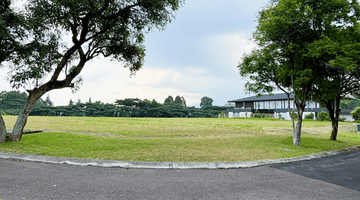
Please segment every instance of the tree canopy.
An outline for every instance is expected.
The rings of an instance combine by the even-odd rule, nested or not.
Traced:
[[[22,16],[12,11],[10,7],[11,3],[11,0],[2,0],[0,3],[0,65],[4,61],[10,60],[14,56],[21,51],[21,38],[25,37],[25,31],[24,26],[26,25]]]
[[[203,108],[210,106],[212,106],[213,100],[212,98],[205,96],[201,98],[200,107]]]
[[[23,53],[16,56],[9,65],[10,72],[9,81],[14,88],[25,87],[29,94],[28,98],[20,113],[10,138],[11,142],[21,140],[22,131],[26,123],[26,119],[37,100],[47,92],[56,89],[67,88],[78,89],[82,79],[79,75],[84,68],[86,63],[96,57],[109,57],[116,61],[120,62],[122,66],[128,67],[131,73],[134,73],[142,67],[145,55],[144,38],[145,33],[154,28],[163,29],[174,18],[176,10],[183,4],[184,0],[106,0],[102,1],[74,0],[31,0],[27,2],[24,18],[28,34],[20,36],[15,36],[15,38],[33,41],[28,48]]]
[[[306,1],[294,0],[273,1],[260,12],[258,18],[258,25],[253,36],[254,41],[258,44],[258,48],[253,50],[251,54],[245,55],[239,66],[240,74],[251,79],[246,85],[247,90],[258,94],[265,93],[271,93],[278,88],[288,94],[292,91],[295,95],[295,103],[298,114],[298,121],[294,133],[294,145],[300,145],[302,114],[307,100],[317,100],[333,102],[336,96],[342,96],[341,91],[348,90],[347,94],[358,89],[359,85],[357,73],[357,61],[353,55],[357,55],[359,27],[358,22],[359,6],[357,1],[337,0],[312,0]],[[353,89],[346,89],[345,84],[338,83],[341,80]],[[336,101],[335,105],[339,105],[340,101]]]

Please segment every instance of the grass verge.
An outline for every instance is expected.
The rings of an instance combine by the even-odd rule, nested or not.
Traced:
[[[302,145],[298,147],[292,145],[291,122],[287,121],[256,119],[190,119],[176,118],[170,119],[148,118],[98,118],[76,117],[30,117],[26,129],[31,130],[42,129],[46,132],[24,135],[20,142],[8,142],[0,145],[0,151],[32,154],[65,157],[103,159],[133,161],[211,162],[245,161],[282,158],[300,156],[332,150],[345,148],[360,145],[360,134],[351,131],[356,131],[356,124],[348,123],[341,123],[337,141],[330,141],[331,122],[323,122],[305,121],[302,136]],[[15,116],[4,116],[8,129],[15,121]]]

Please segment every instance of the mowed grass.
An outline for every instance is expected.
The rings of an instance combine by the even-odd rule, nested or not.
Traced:
[[[25,134],[20,142],[7,142],[0,145],[0,151],[53,156],[81,158],[102,159],[133,161],[209,162],[224,162],[274,159],[299,156],[355,146],[360,146],[360,134],[356,133],[356,123],[340,123],[340,130],[337,141],[329,140],[331,129],[331,122],[303,121],[302,143],[300,147],[292,145],[292,135],[291,122],[268,119],[260,119],[196,118],[192,119],[186,118],[114,118],[100,117],[96,118],[90,117],[40,117],[30,116],[25,130],[45,130],[41,133]],[[7,128],[11,129],[16,120],[16,116],[4,116]]]

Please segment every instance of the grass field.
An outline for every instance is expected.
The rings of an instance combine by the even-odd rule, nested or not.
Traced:
[[[284,158],[305,155],[360,145],[360,134],[355,133],[356,124],[341,122],[337,141],[330,141],[331,122],[304,121],[302,135],[302,145],[298,147],[292,145],[292,135],[291,122],[268,119],[260,119],[196,118],[192,119],[186,118],[112,118],[102,117],[98,118],[86,117],[37,117],[33,116],[28,119],[26,130],[41,130],[45,132],[23,135],[21,142],[7,142],[0,145],[0,151],[64,157],[89,158],[134,161],[171,161],[175,162],[182,161],[190,162],[243,161]],[[7,128],[11,129],[16,120],[16,116],[4,116]]]

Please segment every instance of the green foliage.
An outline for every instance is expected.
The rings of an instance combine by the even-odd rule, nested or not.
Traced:
[[[36,116],[85,116],[98,117],[102,116],[113,117],[178,117],[191,118],[206,117],[211,118],[218,117],[218,114],[226,112],[230,107],[224,106],[207,106],[202,108],[190,107],[186,107],[186,102],[184,97],[177,96],[177,101],[169,102],[165,101],[166,103],[162,104],[157,102],[155,99],[151,101],[146,99],[142,100],[137,98],[128,98],[121,100],[116,100],[114,104],[105,104],[99,101],[92,102],[90,97],[88,102],[82,104],[80,100],[75,104],[70,98],[69,104],[66,106],[58,106],[54,107],[48,95],[45,100],[39,99],[29,115]],[[4,91],[0,93],[0,109],[1,111],[11,115],[18,115],[27,98],[27,94],[16,91],[8,92]],[[171,99],[170,95],[167,99]]]
[[[344,117],[341,117],[337,120],[340,122],[346,122],[348,120]]]
[[[184,97],[182,96],[181,98],[178,94],[178,97],[177,95],[174,101],[175,104],[178,104],[184,107],[186,107],[186,102]]]
[[[10,115],[18,115],[20,112],[28,97],[28,96],[25,92],[15,91],[5,92],[7,91],[2,91],[0,94],[0,110]],[[36,103],[34,106],[34,109],[40,109],[40,107],[44,107],[48,106],[46,101],[40,98]]]
[[[298,118],[298,114],[294,108],[291,112],[291,115],[294,120],[297,120]]]
[[[330,121],[329,114],[328,112],[322,111],[318,113],[317,116],[317,120],[322,121]]]
[[[282,0],[280,1],[273,1],[260,12],[257,19],[258,24],[253,36],[254,41],[258,44],[258,48],[244,56],[238,67],[241,75],[250,79],[245,86],[248,91],[258,94],[270,93],[277,88],[285,92],[290,91],[294,93],[297,109],[303,110],[305,106],[304,102],[309,99],[324,103],[333,118],[337,122],[335,110],[339,110],[340,99],[347,95],[360,90],[360,51],[359,47],[360,41],[360,6],[358,1],[338,0],[322,0],[314,1],[292,0]],[[336,133],[332,133],[332,138],[336,139]]]
[[[256,113],[252,113],[250,117],[255,118],[272,118],[272,114],[259,113],[255,112]]]
[[[25,29],[26,24],[23,16],[16,13],[11,9],[11,0],[2,0],[0,3],[0,61],[0,65],[4,61],[9,61],[14,58],[18,54],[23,53],[24,43],[23,38],[26,38]]]
[[[309,119],[313,120],[314,118],[314,114],[312,113],[305,115],[305,119]]]
[[[213,100],[212,98],[205,96],[201,98],[200,107],[203,108],[210,106],[212,106]]]
[[[172,96],[170,95],[164,100],[164,104],[170,103],[174,103],[174,100]]]
[[[11,66],[10,81],[13,87],[22,87],[26,82],[36,87],[44,85],[41,81],[47,76],[52,77],[51,81],[57,81],[59,76],[58,72],[63,72],[65,76],[64,82],[58,81],[57,87],[70,87],[76,90],[78,86],[78,76],[84,67],[85,63],[98,56],[111,57],[115,60],[123,62],[129,69],[131,73],[134,73],[142,67],[145,54],[145,48],[143,44],[145,32],[149,31],[154,28],[163,29],[175,17],[174,13],[183,4],[183,0],[166,0],[152,1],[148,0],[122,1],[85,1],[47,0],[31,0],[26,2],[26,15],[23,20],[29,34],[23,36],[26,40],[33,39],[25,53],[14,60]],[[19,40],[23,39],[18,35],[13,36]],[[63,38],[68,36],[71,40]]]
[[[355,121],[360,120],[360,107],[357,107],[350,113],[353,118]]]
[[[355,99],[349,99],[341,100],[340,108],[341,107],[343,109],[348,109],[353,110],[357,107],[360,107],[360,99],[358,97]]]

